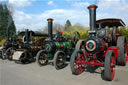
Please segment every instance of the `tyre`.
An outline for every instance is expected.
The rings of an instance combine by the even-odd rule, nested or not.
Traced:
[[[64,68],[66,65],[66,56],[64,52],[62,51],[57,51],[54,56],[54,62],[53,60],[54,65],[57,70]]]
[[[115,73],[115,66],[116,62],[114,54],[113,56],[113,51],[108,51],[105,57],[104,70],[104,78],[109,81],[112,81],[114,77]]]
[[[82,51],[76,50],[75,50],[71,56],[70,63],[70,69],[71,67],[72,74],[77,75],[83,72],[85,68],[85,64],[86,60],[87,59]]]
[[[7,59],[12,60],[12,57],[15,51],[16,50],[12,47],[8,48],[5,54],[7,58]]]
[[[39,66],[43,66],[48,64],[48,59],[46,53],[46,51],[42,50],[41,50],[37,53],[36,57],[36,61]]]
[[[117,47],[119,47],[118,55],[117,60],[117,64],[123,66],[125,66],[127,63],[127,45],[125,36],[121,36],[119,37],[118,38],[117,43]]]
[[[85,49],[83,43],[84,45],[84,41],[83,40],[79,40],[76,45],[75,48],[77,50],[84,50]]]

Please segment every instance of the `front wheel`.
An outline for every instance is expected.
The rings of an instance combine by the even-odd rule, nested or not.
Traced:
[[[64,68],[66,65],[66,56],[64,52],[62,51],[57,51],[54,56],[54,65],[57,70]]]
[[[115,67],[116,61],[115,57],[113,53],[113,51],[108,51],[105,57],[104,70],[104,76],[106,80],[111,81],[113,80],[115,73]]]
[[[48,59],[46,53],[46,51],[42,50],[41,50],[37,53],[36,57],[36,61],[39,66],[43,66],[48,64]]]
[[[72,74],[77,75],[83,72],[85,68],[85,64],[86,60],[87,59],[82,51],[76,50],[75,50],[71,56],[70,62],[70,66],[71,68]]]

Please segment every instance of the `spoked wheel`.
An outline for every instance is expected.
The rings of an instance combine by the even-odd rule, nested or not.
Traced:
[[[113,51],[108,51],[105,57],[104,70],[104,76],[106,80],[111,81],[113,80],[115,73],[115,66],[116,62],[115,57],[113,53]]]
[[[36,61],[39,66],[43,66],[48,64],[48,57],[47,59],[46,51],[42,50],[38,52],[36,57]]]
[[[119,47],[119,51],[118,54],[119,52],[117,59],[117,64],[124,66],[127,64],[127,45],[126,41],[125,36],[121,36],[119,37],[118,38],[117,43],[117,47]]]
[[[70,66],[71,68],[72,74],[77,75],[83,72],[85,68],[85,64],[86,60],[87,59],[82,51],[76,50],[75,50],[71,56],[70,62]]]
[[[54,65],[57,70],[64,68],[66,65],[66,56],[64,52],[62,51],[57,51],[54,56]]]
[[[75,31],[77,32],[73,32],[72,37],[72,43],[75,45],[80,38],[80,36],[79,32]]]
[[[7,49],[6,53],[6,57],[10,60],[12,60],[12,57],[15,51],[15,49],[11,47]]]

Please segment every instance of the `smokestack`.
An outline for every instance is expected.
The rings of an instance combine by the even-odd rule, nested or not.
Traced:
[[[53,23],[53,19],[49,18],[48,20],[47,18],[48,24],[48,36],[51,41],[53,38],[52,29],[53,29],[52,25]]]
[[[97,6],[95,5],[91,5],[89,6],[88,6],[90,18],[90,31],[95,31],[96,27],[96,10]]]
[[[26,29],[25,34],[26,39],[26,43],[29,43],[29,36],[28,29]]]

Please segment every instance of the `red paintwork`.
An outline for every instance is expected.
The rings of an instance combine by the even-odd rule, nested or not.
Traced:
[[[117,33],[116,31],[116,40],[119,35],[118,31]]]
[[[63,32],[61,32],[61,35],[63,35]]]
[[[64,47],[64,45],[61,45],[61,47]]]
[[[77,73],[80,74],[82,71],[83,73],[85,62],[85,58],[83,54],[78,55],[80,56],[75,56],[75,62],[74,67]]]
[[[106,50],[113,50],[115,58],[116,57],[117,59],[118,55],[118,52],[119,48],[117,47],[110,47]]]
[[[116,60],[114,56],[112,56],[111,59],[110,63],[111,75],[111,80],[113,80],[115,73],[115,66],[112,65],[115,64],[116,64]]]
[[[100,39],[100,40],[102,44],[101,49],[100,47],[100,51],[104,51],[106,49],[106,45],[105,41]]]
[[[127,64],[127,43],[125,43],[125,64]]]
[[[91,59],[92,60],[88,60],[85,62],[83,62],[83,64],[87,64],[93,67],[98,65],[99,66],[104,66],[104,63],[96,59],[98,57],[96,52],[95,55],[94,53]],[[107,52],[110,50],[113,50],[114,54],[113,56],[114,58],[113,59],[118,57],[118,52],[119,48],[115,47],[109,47],[108,49],[104,51],[104,54],[100,57],[105,57]],[[89,56],[89,53],[85,52],[85,55],[88,56]],[[113,60],[115,64],[117,62]]]
[[[98,66],[103,66],[105,64],[103,63],[98,60],[91,60],[84,63],[87,64],[91,66],[91,67]]]

